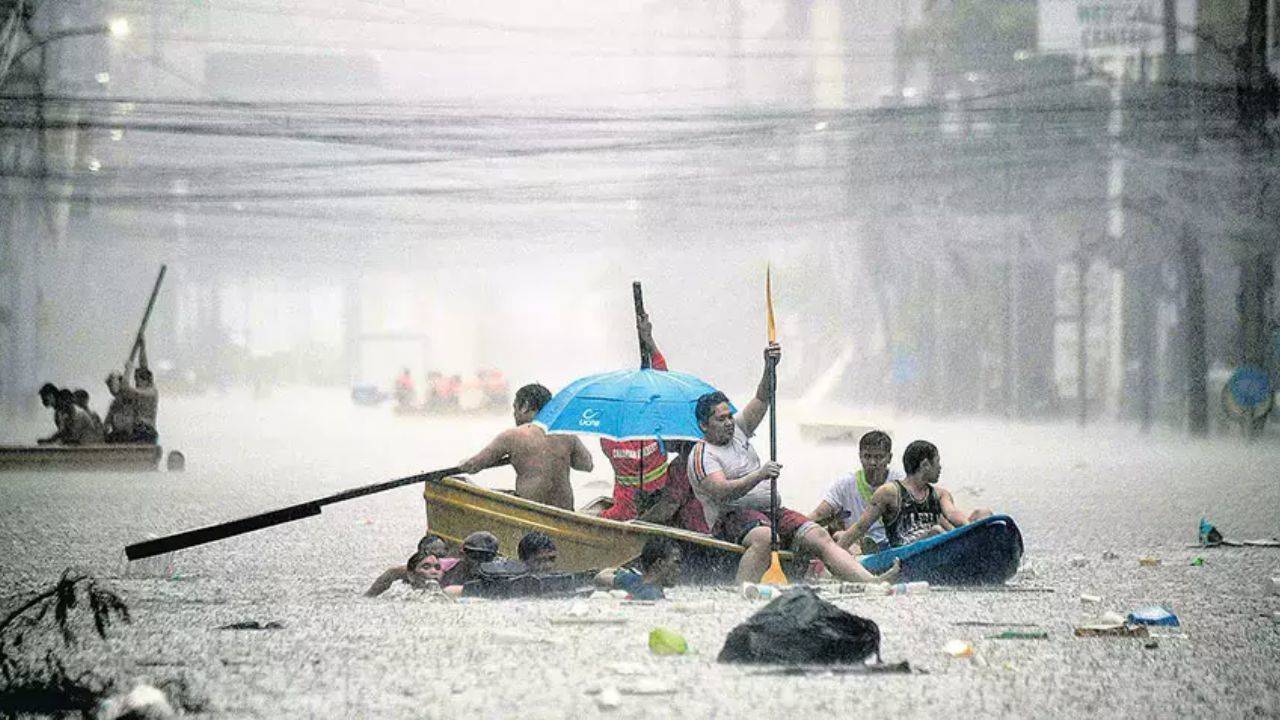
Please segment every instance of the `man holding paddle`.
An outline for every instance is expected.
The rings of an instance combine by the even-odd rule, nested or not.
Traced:
[[[771,499],[770,482],[780,477],[782,466],[776,462],[762,463],[749,440],[768,410],[774,374],[772,370],[781,357],[781,346],[771,342],[765,351],[765,371],[755,395],[737,415],[732,414],[728,398],[719,392],[708,393],[699,398],[694,412],[705,437],[690,453],[688,472],[694,491],[704,508],[707,522],[718,539],[745,546],[746,550],[741,558],[736,577],[737,583],[758,582],[770,566],[772,531],[770,517]],[[779,541],[785,547],[819,556],[834,576],[843,580],[864,582],[893,581],[899,573],[897,565],[878,578],[863,567],[856,558],[836,545],[827,531],[799,512],[782,507],[780,500],[777,515]]]

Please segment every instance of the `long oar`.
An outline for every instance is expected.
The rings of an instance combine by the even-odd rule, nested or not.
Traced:
[[[162,264],[160,270],[153,287],[148,303],[133,344],[126,362],[126,366],[131,365],[142,344],[145,331],[154,307],[159,291],[167,270],[167,266]]]
[[[641,284],[639,281],[633,281],[633,295],[635,314],[637,322],[637,331],[639,336],[639,322],[645,314],[644,311]],[[652,365],[652,358],[642,339],[639,342],[641,365],[641,369],[650,369]]]
[[[356,488],[295,505],[222,523],[129,545],[125,549],[126,557],[131,561],[184,549],[321,514],[323,506],[357,498],[416,483],[435,482],[451,475],[460,474],[459,468],[452,467]]]
[[[771,558],[769,568],[760,579],[762,583],[773,585],[786,585],[790,583],[781,566],[779,552],[778,517],[779,503],[776,477],[770,479]],[[776,387],[777,383],[776,368],[777,363],[775,358],[770,358],[768,367],[769,381],[770,456],[771,463],[777,461],[777,408]],[[776,342],[776,330],[771,291],[771,272],[767,265],[766,274],[766,300],[768,340],[771,344]]]

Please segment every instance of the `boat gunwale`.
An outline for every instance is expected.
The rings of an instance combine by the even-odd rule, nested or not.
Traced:
[[[710,535],[684,529],[640,521],[625,522],[601,518],[540,503],[497,490],[477,485],[456,476],[449,476],[434,483],[449,489],[461,491],[507,506],[545,515],[579,525],[584,525],[606,531],[646,536],[660,535],[675,540],[692,543],[740,555],[746,550],[742,546],[718,539]],[[424,488],[424,502],[432,505],[433,499],[430,495],[433,483],[429,481]],[[788,557],[793,554],[783,550],[782,557]]]

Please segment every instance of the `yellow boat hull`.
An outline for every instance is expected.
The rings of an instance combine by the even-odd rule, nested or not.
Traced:
[[[685,581],[715,583],[731,581],[742,553],[741,547],[700,533],[642,522],[619,522],[573,512],[523,499],[510,494],[480,487],[457,478],[447,478],[441,481],[426,483],[424,494],[429,531],[457,544],[473,531],[488,530],[498,538],[503,556],[515,557],[519,540],[528,532],[538,530],[554,538],[558,551],[557,570],[565,572],[577,572],[621,566],[637,558],[645,542],[656,536],[666,537],[678,543],[683,551]],[[790,553],[783,553],[785,560],[792,561]]]

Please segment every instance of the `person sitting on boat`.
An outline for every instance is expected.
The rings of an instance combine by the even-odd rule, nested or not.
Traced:
[[[401,581],[415,589],[424,590],[442,590],[441,582],[444,573],[442,559],[435,554],[418,550],[411,556],[403,567],[392,568],[380,575],[365,593],[365,597],[376,597],[387,591],[396,581]]]
[[[115,398],[108,412],[107,424],[108,428],[107,442],[155,444],[158,439],[157,424],[158,402],[158,390],[147,362],[145,343],[139,339],[139,367],[132,374],[135,382],[129,383],[131,364],[126,366],[123,375],[112,374],[108,376],[108,386]],[[120,406],[116,406],[115,400],[120,400]]]
[[[941,471],[940,454],[937,447],[928,441],[916,440],[907,446],[903,455],[903,464],[907,475],[901,480],[887,483],[875,491],[867,508],[850,530],[837,534],[837,541],[841,547],[848,548],[860,540],[877,520],[883,520],[888,542],[894,548],[945,532],[992,515],[991,509],[981,508],[967,514],[957,508],[949,491],[935,487],[939,480]]]
[[[394,396],[398,406],[401,408],[411,408],[414,402],[416,393],[414,385],[409,368],[403,368],[402,371],[396,379],[394,386]]]
[[[106,442],[112,443],[123,442],[131,442],[136,417],[132,405],[126,401],[119,391],[123,384],[122,373],[112,371],[107,377],[105,383],[112,397],[104,422]]]
[[[522,498],[572,511],[574,507],[573,490],[569,480],[570,469],[586,472],[593,470],[593,461],[588,450],[575,435],[549,435],[532,421],[539,411],[551,398],[550,390],[539,384],[531,384],[518,389],[513,404],[515,427],[502,432],[486,447],[474,456],[459,463],[461,473],[470,474],[504,463],[508,457],[516,473],[515,494]]]
[[[906,476],[898,470],[888,468],[892,457],[892,440],[888,434],[879,430],[873,430],[863,435],[859,442],[859,458],[861,469],[837,478],[827,489],[817,508],[809,515],[812,520],[837,532],[849,529],[856,523],[868,506],[875,491],[889,481],[898,482]],[[888,544],[882,520],[877,519],[862,540],[862,551],[874,553],[887,548]]]
[[[519,559],[525,566],[529,572],[534,574],[551,572],[557,560],[558,552],[554,540],[549,536],[539,531],[531,531],[522,537],[517,548],[517,554]]]
[[[38,394],[43,407],[53,410],[53,417],[55,425],[55,431],[52,435],[37,440],[37,444],[51,444],[60,442],[63,436],[65,420],[64,416],[57,408],[58,387],[51,383],[45,383],[39,390]]]
[[[93,422],[95,433],[99,438],[98,442],[102,442],[105,435],[103,422],[100,416],[90,408],[90,395],[87,390],[81,389],[76,389],[73,393],[74,400],[77,405],[86,411]]]
[[[765,370],[755,395],[736,416],[731,412],[729,399],[719,391],[706,393],[698,399],[695,409],[696,418],[705,438],[696,444],[688,460],[690,481],[705,510],[707,523],[717,538],[744,546],[746,550],[740,560],[736,579],[738,583],[757,582],[768,568],[771,555],[770,480],[780,477],[782,466],[775,462],[762,463],[750,443],[751,435],[763,420],[768,409],[771,375],[768,366],[781,358],[781,347],[772,342],[765,350]],[[779,500],[777,533],[782,547],[817,555],[833,575],[842,580],[866,582],[889,581],[896,578],[900,570],[896,565],[878,578],[866,570],[853,556],[836,545],[827,531],[802,514],[783,506]]]
[[[496,536],[487,531],[477,531],[470,534],[463,540],[462,555],[457,563],[444,573],[441,584],[450,594],[461,594],[463,585],[477,576],[481,565],[495,561],[499,556],[499,542]]]
[[[66,445],[80,445],[102,443],[102,438],[88,412],[76,404],[73,391],[64,388],[59,390],[55,402],[55,412],[62,416],[61,429],[56,442]]]
[[[600,445],[614,472],[613,505],[600,513],[599,517],[619,521],[639,520],[658,524],[669,525],[703,533],[709,533],[701,504],[693,494],[686,472],[668,460],[667,450],[687,449],[690,444],[677,441],[660,442],[657,438],[621,441],[601,438]],[[653,339],[651,322],[646,313],[636,319],[642,348],[650,355],[652,369],[663,371],[668,369],[666,361]],[[683,465],[685,454],[679,461]]]
[[[617,589],[626,591],[633,600],[652,600],[665,599],[664,588],[674,587],[680,578],[682,557],[680,547],[671,539],[659,536],[650,538],[642,548],[637,569],[627,568],[610,568],[599,573],[595,579],[596,586],[608,590]]]

